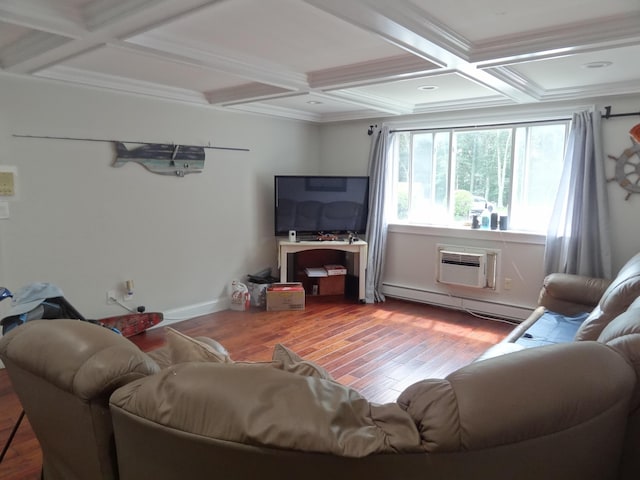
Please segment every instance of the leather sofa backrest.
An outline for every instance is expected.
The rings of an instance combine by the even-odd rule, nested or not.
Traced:
[[[604,328],[598,339],[600,341],[619,351],[635,369],[637,380],[629,418],[627,425],[626,438],[622,456],[620,480],[629,480],[637,478],[640,471],[640,457],[638,453],[640,449],[640,297],[632,303],[628,309],[613,320]]]
[[[126,338],[100,326],[78,320],[35,320],[19,326],[0,339],[0,357],[5,365],[12,383],[42,449],[44,479],[53,480],[118,479],[111,417],[108,407],[108,399],[115,389],[133,380],[158,372],[160,367]]]
[[[369,403],[355,391],[325,379],[284,372],[268,364],[257,365],[208,363],[186,363],[170,366],[158,374],[129,383],[112,394],[111,401],[121,480],[189,478],[195,480],[210,478],[212,474],[230,480],[244,480],[248,478],[306,478],[310,480],[368,478],[398,480],[472,478],[482,480],[537,479],[563,479],[600,480],[616,476],[635,376],[627,361],[613,349],[597,342],[579,342],[536,348],[474,363],[442,379],[424,380],[403,391],[399,403],[380,406]]]
[[[114,416],[125,418],[135,416],[146,423],[195,435],[234,443],[310,452],[327,453],[349,457],[363,457],[374,453],[421,452],[419,435],[408,414],[395,404],[377,405],[370,403],[355,390],[330,380],[287,372],[274,367],[271,363],[237,363],[189,362],[174,365],[162,370],[159,374],[130,383],[114,392],[110,401]],[[116,437],[120,439],[116,420]]]
[[[573,342],[527,349],[493,358],[475,362],[454,372],[442,380],[424,380],[409,387],[398,397],[398,402],[411,416],[418,426],[425,449],[430,452],[448,452],[480,450],[578,430],[578,426],[615,412],[626,420],[631,394],[635,384],[635,374],[622,356],[610,348],[597,342]]]
[[[600,334],[610,321],[626,310],[636,298],[640,296],[640,253],[638,253],[627,262],[621,269],[618,274],[605,291],[598,304],[583,323],[576,333],[575,340],[596,340]]]
[[[640,407],[640,297],[629,306],[627,310],[619,315],[608,324],[602,331],[598,338],[599,342],[607,344],[620,352],[629,362],[634,368],[637,376],[636,393],[634,397],[633,407]]]

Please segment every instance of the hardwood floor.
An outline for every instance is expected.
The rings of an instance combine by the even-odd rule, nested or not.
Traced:
[[[306,359],[314,361],[326,368],[336,380],[354,388],[371,401],[380,403],[391,402],[409,385],[424,378],[441,378],[472,361],[491,345],[497,343],[514,328],[510,324],[478,318],[462,312],[391,299],[382,304],[364,305],[337,297],[308,297],[306,310],[294,312],[268,312],[257,309],[245,312],[223,311],[176,323],[172,327],[191,336],[206,336],[216,339],[225,346],[234,360],[255,361],[270,360],[274,344],[282,343]],[[41,451],[25,417],[0,468],[0,478],[7,480],[38,480],[41,464]],[[5,370],[0,370],[0,442],[3,446],[21,410]],[[130,339],[147,352],[164,344],[164,329],[156,328]]]

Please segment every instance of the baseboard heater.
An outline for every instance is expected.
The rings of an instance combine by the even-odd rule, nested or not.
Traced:
[[[496,289],[497,252],[488,250],[467,247],[439,246],[437,258],[438,262],[436,276],[438,282],[441,283],[479,289]]]

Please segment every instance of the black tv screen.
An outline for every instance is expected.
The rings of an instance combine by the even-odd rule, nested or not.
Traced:
[[[366,233],[368,211],[369,177],[365,176],[275,176],[275,235],[287,235],[290,230],[294,230],[299,234],[315,234],[319,233],[346,234],[350,232],[362,235]]]

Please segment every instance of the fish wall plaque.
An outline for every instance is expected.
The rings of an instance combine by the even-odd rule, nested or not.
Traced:
[[[171,175],[182,177],[191,173],[201,173],[204,167],[205,149],[249,152],[248,148],[216,146],[209,145],[201,146],[154,143],[139,141],[121,141],[93,138],[64,137],[18,134],[12,134],[17,138],[53,140],[68,140],[90,142],[106,142],[114,144],[116,149],[116,157],[111,166],[120,167],[130,162],[138,163],[151,172],[163,175]],[[141,146],[130,149],[126,147],[125,143],[137,144]]]
[[[132,149],[128,149],[123,142],[116,141],[115,144],[117,156],[112,166],[116,167],[120,167],[130,162],[138,163],[151,172],[164,175],[172,175],[183,177],[187,174],[194,173],[201,173],[204,167],[205,154],[204,147],[169,144],[145,144]]]

